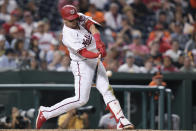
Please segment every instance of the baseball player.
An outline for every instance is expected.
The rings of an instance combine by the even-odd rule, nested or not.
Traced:
[[[133,124],[128,121],[125,117],[120,106],[119,102],[113,94],[113,90],[109,84],[108,78],[106,75],[106,71],[102,63],[100,62],[96,73],[95,70],[97,63],[98,56],[101,54],[102,58],[106,56],[105,45],[101,40],[99,31],[95,27],[96,22],[89,17],[85,16],[84,14],[78,13],[76,8],[71,5],[65,5],[61,10],[61,14],[64,21],[64,25],[62,33],[63,35],[62,42],[68,49],[70,53],[71,62],[71,66],[72,72],[74,76],[75,86],[75,96],[66,99],[50,107],[40,106],[39,111],[36,122],[36,129],[40,129],[44,122],[49,119],[58,116],[75,108],[81,107],[81,106],[85,105],[88,101],[92,83],[94,74],[97,73],[96,86],[98,90],[102,95],[105,103],[112,114],[118,124],[117,125],[117,129],[132,129],[134,128]]]

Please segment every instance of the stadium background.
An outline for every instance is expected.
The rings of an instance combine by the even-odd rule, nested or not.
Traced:
[[[104,61],[105,67],[113,73],[110,79],[111,84],[115,84],[148,85],[152,79],[153,74],[158,71],[162,72],[164,80],[167,84],[167,88],[172,89],[174,98],[172,101],[172,113],[178,114],[181,118],[180,129],[195,129],[196,117],[196,108],[195,95],[196,77],[195,73],[196,61],[196,35],[195,14],[196,6],[194,0],[187,1],[183,0],[112,0],[108,1],[82,0],[56,0],[54,1],[40,0],[33,1],[29,0],[1,0],[0,3],[0,56],[0,84],[31,83],[73,83],[73,78],[70,72],[68,53],[66,49],[61,42],[61,38],[62,20],[58,11],[60,7],[66,4],[73,4],[78,7],[79,11],[91,16],[92,12],[96,12],[94,19],[101,23],[104,27],[99,27],[101,32],[102,38],[106,45],[108,54]],[[10,114],[13,106],[26,110],[30,108],[34,108],[34,103],[36,96],[34,91],[6,90],[1,90],[0,95],[0,103],[6,107],[1,116]],[[40,104],[51,105],[71,95],[72,90],[62,91],[50,91],[40,90]],[[137,105],[138,109],[135,113],[131,114],[131,119],[140,129],[141,118],[140,120],[141,107],[140,94],[132,94],[132,104]],[[95,105],[98,112],[89,118],[95,121],[90,128],[97,128],[97,123],[104,110],[100,106]],[[101,104],[101,98],[95,100],[92,96],[96,95],[100,97],[96,91],[92,91],[91,98],[89,105],[98,102]],[[52,119],[47,126],[55,129],[56,119]],[[123,106],[123,93],[116,91],[117,95]],[[127,69],[121,66],[128,63],[133,66]],[[115,15],[116,21],[110,16],[112,11]],[[132,62],[126,62],[130,58]],[[28,21],[31,21],[28,27]],[[162,34],[157,37],[156,34]]]

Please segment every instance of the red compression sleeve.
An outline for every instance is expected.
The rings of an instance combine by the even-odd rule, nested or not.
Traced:
[[[97,58],[99,54],[97,53],[96,53],[89,51],[85,48],[81,50],[80,49],[79,54],[86,58],[92,58],[90,59],[94,58]]]
[[[88,20],[85,24],[85,26],[88,31],[90,31],[90,27],[93,23],[94,24],[91,20]]]
[[[101,38],[99,33],[95,33],[93,36],[96,42],[97,41],[101,41]]]

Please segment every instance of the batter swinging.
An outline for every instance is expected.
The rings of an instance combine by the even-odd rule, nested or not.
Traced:
[[[61,14],[64,21],[64,26],[62,32],[63,36],[62,40],[64,45],[67,46],[70,53],[72,74],[73,73],[75,81],[75,96],[70,98],[65,99],[62,101],[50,107],[40,106],[39,111],[37,118],[36,125],[36,129],[40,129],[44,122],[49,119],[58,116],[75,108],[80,107],[84,105],[88,102],[91,88],[92,82],[96,67],[99,54],[103,57],[107,56],[106,55],[105,46],[101,40],[99,31],[96,28],[94,24],[95,23],[91,18],[84,15],[80,13],[78,13],[75,7],[71,5],[65,5],[61,10]],[[125,117],[120,106],[119,102],[112,93],[112,89],[109,84],[108,78],[107,78],[105,69],[101,61],[98,66],[97,74],[96,87],[102,95],[105,103],[115,119],[117,123],[117,129],[132,129],[134,128],[133,124],[128,121]]]

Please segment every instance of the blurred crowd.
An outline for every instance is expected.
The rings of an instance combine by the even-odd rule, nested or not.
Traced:
[[[58,0],[54,1],[40,0],[0,0],[0,71],[13,70],[29,70],[70,71],[69,63],[70,65],[69,53],[66,47],[61,42],[62,34],[61,34],[63,23],[59,10],[63,5],[70,4],[75,5],[79,11],[91,17],[103,26],[96,26],[100,31],[102,39],[107,47],[107,55],[103,60],[106,70],[110,70],[114,72],[147,73],[154,73],[158,71],[165,72],[196,72],[196,4],[195,0]]]

